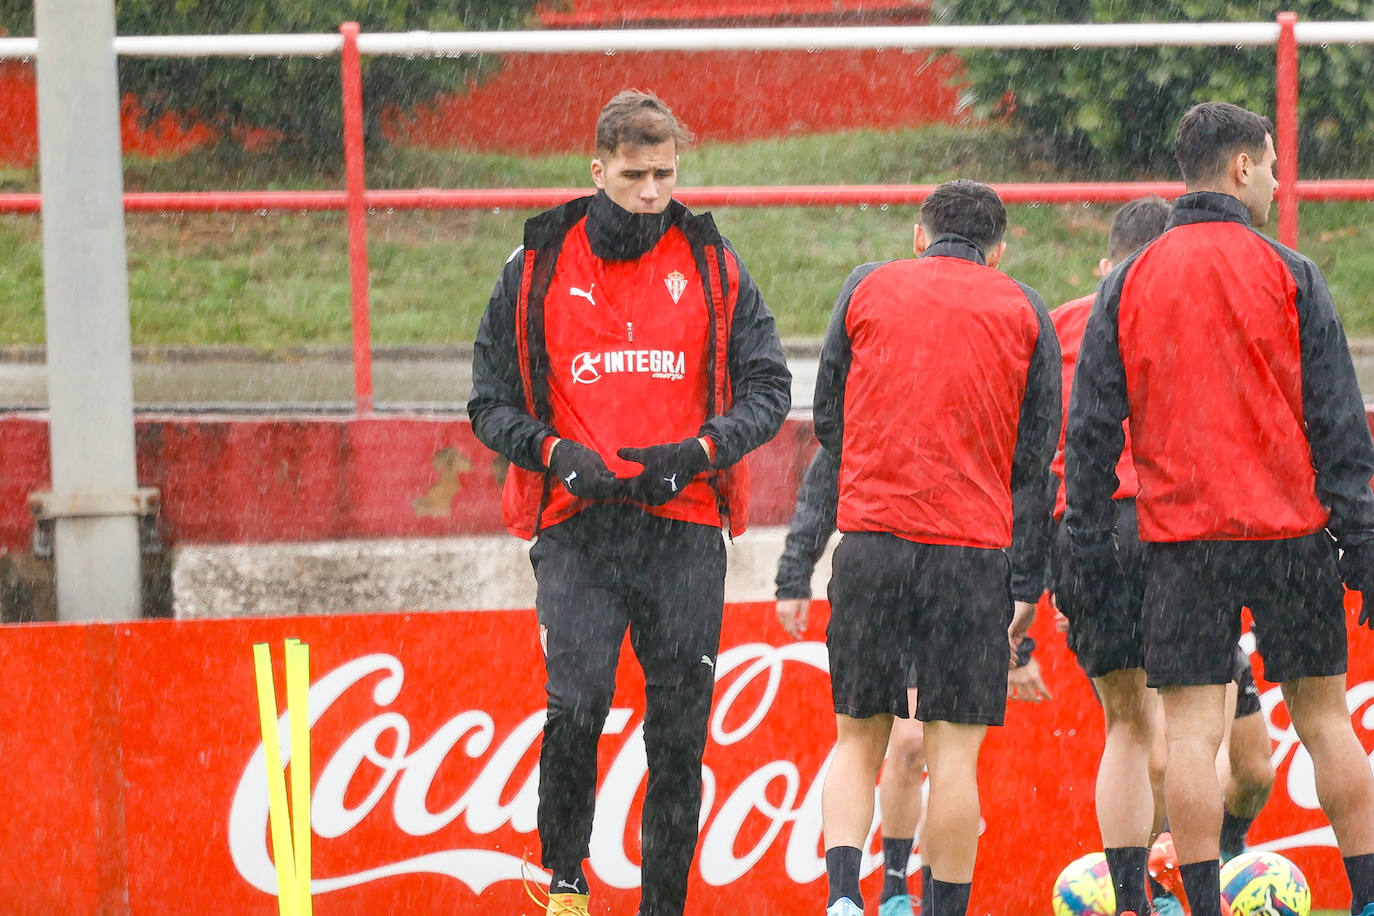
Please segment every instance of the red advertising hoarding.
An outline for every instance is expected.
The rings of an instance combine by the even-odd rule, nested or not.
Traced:
[[[312,889],[319,914],[539,913],[522,886],[524,876],[541,890],[535,817],[543,673],[531,611],[494,611],[0,627],[5,753],[0,769],[0,912],[8,914],[155,913],[161,916],[275,913],[276,876],[269,843],[267,791],[250,646],[266,640],[280,661],[282,639],[297,637],[311,645]],[[705,801],[688,905],[691,914],[811,914],[822,910],[825,894],[819,792],[835,730],[828,702],[823,607],[807,641],[789,642],[776,625],[771,602],[728,606],[704,773]],[[1035,629],[1052,702],[1010,705],[1006,727],[991,730],[980,771],[984,824],[972,913],[1048,913],[1052,879],[1069,860],[1099,846],[1092,808],[1094,770],[1101,741],[1100,715],[1087,685],[1044,614]],[[602,747],[598,808],[590,860],[594,914],[631,913],[638,898],[638,813],[644,784],[642,677],[626,651]],[[1349,897],[1338,857],[1316,802],[1309,759],[1293,738],[1276,686],[1261,684],[1279,772],[1274,797],[1252,830],[1252,841],[1283,851],[1303,868],[1314,887],[1314,908],[1344,907]],[[1365,747],[1374,747],[1374,668],[1365,631],[1352,631],[1351,710]],[[878,859],[865,862],[865,891],[876,892]]]

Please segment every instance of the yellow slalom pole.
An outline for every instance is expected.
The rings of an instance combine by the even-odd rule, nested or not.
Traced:
[[[295,639],[287,639],[285,645],[285,668],[291,755],[290,764],[290,802],[296,889],[294,898],[298,906],[295,916],[312,916],[313,910],[311,890],[311,838],[312,834],[310,810],[311,774],[310,733],[308,702],[309,683],[309,646]]]
[[[278,908],[280,916],[297,916],[296,894],[297,890],[296,872],[292,850],[290,821],[278,730],[278,716],[269,645],[261,643],[253,646],[254,664],[260,724],[263,742],[266,771],[272,844],[278,884]]]

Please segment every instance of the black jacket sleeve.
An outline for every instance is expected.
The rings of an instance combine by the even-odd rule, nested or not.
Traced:
[[[853,293],[861,281],[885,262],[875,262],[862,265],[851,272],[839,292],[829,323],[819,359],[813,407],[814,424],[816,435],[822,446],[838,457],[842,455],[842,447],[844,420],[843,411],[846,384],[852,355],[846,324],[849,305]]]
[[[1297,304],[1302,370],[1303,412],[1316,479],[1317,496],[1330,512],[1328,529],[1343,549],[1374,540],[1374,493],[1369,485],[1374,473],[1374,446],[1346,337],[1323,275],[1312,261],[1294,252],[1287,252],[1298,284]]]
[[[811,598],[811,580],[814,569],[836,527],[839,463],[832,453],[822,447],[817,449],[806,471],[798,492],[796,506],[779,562],[776,580],[776,598]]]
[[[508,259],[494,288],[474,342],[472,390],[467,407],[474,434],[481,442],[518,466],[533,471],[544,471],[540,451],[545,438],[556,433],[552,427],[531,415],[526,407],[515,342],[515,320],[516,302],[524,264],[524,251],[521,247]]]
[[[1019,283],[1035,311],[1039,324],[1039,331],[1029,367],[1019,420],[1011,473],[1013,520],[1011,559],[1011,589],[1014,600],[1035,602],[1043,591],[1048,548],[1052,536],[1054,499],[1058,487],[1050,465],[1056,449],[1062,412],[1062,360],[1058,340],[1046,306],[1036,291]]]
[[[1124,447],[1125,435],[1122,425],[1128,414],[1124,369],[1118,341],[1118,312],[1122,282],[1131,259],[1116,268],[1103,282],[1093,306],[1082,341],[1069,404],[1065,446],[1066,526],[1073,541],[1084,546],[1102,546],[1113,542],[1117,513],[1112,500],[1120,483],[1115,471]]]
[[[731,249],[738,271],[738,292],[728,344],[728,355],[732,402],[728,410],[707,420],[697,434],[709,437],[715,445],[714,466],[723,467],[736,463],[749,452],[767,442],[778,432],[791,406],[791,375],[786,365],[774,318],[764,301],[757,286],[743,264]]]

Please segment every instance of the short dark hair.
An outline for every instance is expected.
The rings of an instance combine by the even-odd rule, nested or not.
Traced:
[[[922,203],[920,211],[920,223],[932,238],[951,233],[967,238],[980,248],[985,255],[1003,239],[1007,224],[1006,210],[999,196],[990,186],[968,179],[957,179],[940,185]]]
[[[1151,195],[1136,199],[1122,206],[1114,215],[1109,233],[1108,258],[1114,262],[1119,262],[1164,232],[1171,206],[1159,196]]]
[[[1257,159],[1263,154],[1266,136],[1273,136],[1273,127],[1268,118],[1232,104],[1221,102],[1205,102],[1193,106],[1180,120],[1175,139],[1175,156],[1185,182],[1191,185],[1220,178],[1229,160],[1241,152],[1247,152]]]
[[[621,91],[603,107],[597,121],[595,142],[598,155],[612,156],[621,146],[655,146],[672,139],[678,146],[691,141],[692,135],[685,125],[662,100],[652,93],[632,89]]]

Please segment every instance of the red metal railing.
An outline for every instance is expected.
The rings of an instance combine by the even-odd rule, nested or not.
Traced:
[[[1280,29],[1276,58],[1276,140],[1278,147],[1279,240],[1290,246],[1296,246],[1298,233],[1297,192],[1298,174],[1297,107],[1298,91],[1297,47],[1295,33],[1297,15],[1293,12],[1281,12],[1277,18]]]
[[[353,350],[356,411],[361,414],[370,413],[373,405],[371,365],[369,279],[366,231],[363,106],[361,84],[361,60],[357,43],[360,27],[355,21],[340,26],[344,41],[341,56],[344,136],[353,332]]]
[[[344,191],[148,192],[125,194],[126,211],[165,211],[346,210],[348,217],[350,280],[352,306],[355,409],[361,415],[373,409],[366,212],[369,208],[418,209],[546,208],[587,192],[585,188],[414,190],[366,190],[358,23],[345,23],[339,28],[343,39],[341,59],[346,187]],[[1374,179],[1298,181],[1297,118],[1298,84],[1296,13],[1279,13],[1276,61],[1276,144],[1278,148],[1279,240],[1294,247],[1298,237],[1298,201],[1374,200]],[[828,185],[822,186],[703,187],[679,190],[675,196],[694,206],[803,206],[920,204],[935,185]],[[1150,193],[1172,198],[1183,192],[1182,182],[1075,182],[994,184],[1006,203],[1119,203]],[[41,209],[39,194],[0,194],[0,212],[35,213]]]

